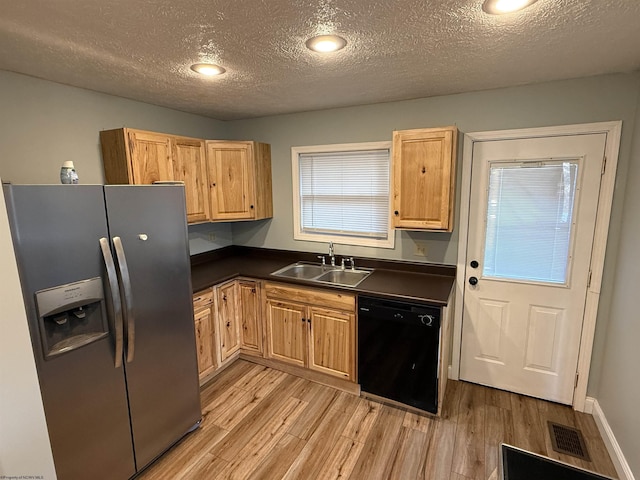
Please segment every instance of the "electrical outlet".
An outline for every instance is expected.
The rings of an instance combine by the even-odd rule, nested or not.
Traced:
[[[208,232],[207,235],[207,240],[211,242],[214,242],[216,238],[216,237],[215,233],[211,232]]]
[[[427,257],[427,247],[426,243],[422,242],[415,242],[414,256],[416,256]]]

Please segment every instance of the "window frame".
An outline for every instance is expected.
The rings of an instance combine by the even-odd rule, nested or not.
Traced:
[[[300,240],[327,243],[332,242],[337,244],[391,249],[395,248],[395,231],[393,227],[391,201],[393,180],[392,157],[392,141],[382,141],[380,142],[370,142],[291,147],[292,165],[293,207],[294,240]],[[300,154],[317,153],[326,153],[346,151],[351,152],[368,150],[389,150],[389,193],[387,213],[388,217],[387,239],[381,239],[344,235],[337,235],[303,232],[301,222],[300,187],[300,177],[299,158]]]

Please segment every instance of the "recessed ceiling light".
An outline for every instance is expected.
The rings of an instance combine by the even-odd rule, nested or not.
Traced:
[[[487,13],[496,15],[510,13],[524,9],[537,1],[538,0],[485,0],[482,8]]]
[[[317,52],[324,53],[333,52],[341,49],[345,47],[347,43],[345,39],[337,35],[321,35],[310,38],[306,42],[306,46],[310,49]]]
[[[199,63],[191,66],[190,68],[194,71],[200,74],[208,76],[213,76],[223,74],[226,70],[222,67],[218,65],[205,63]]]

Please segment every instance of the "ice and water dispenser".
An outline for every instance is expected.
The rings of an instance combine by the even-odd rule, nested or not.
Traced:
[[[48,359],[96,341],[108,335],[108,324],[104,302],[103,284],[101,277],[97,277],[38,291],[35,295],[39,318],[38,319],[42,342],[44,358]]]

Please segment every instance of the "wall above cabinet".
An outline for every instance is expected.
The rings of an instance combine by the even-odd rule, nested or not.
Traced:
[[[124,128],[99,132],[100,136],[106,184],[151,184],[157,181],[184,181],[187,209],[187,221],[191,223],[263,219],[273,217],[270,145],[251,141],[225,141],[205,140]]]
[[[455,192],[455,168],[457,156],[457,127],[444,127],[440,128],[418,129],[393,132],[393,152],[392,156],[393,170],[393,222],[394,228],[414,230],[425,230],[449,232],[453,231],[453,219]]]

